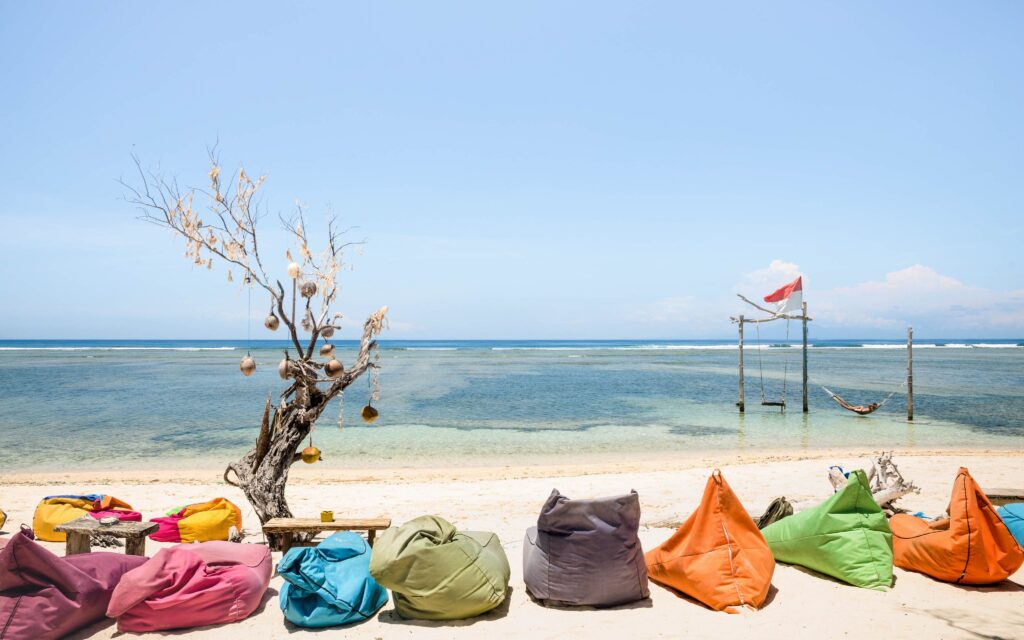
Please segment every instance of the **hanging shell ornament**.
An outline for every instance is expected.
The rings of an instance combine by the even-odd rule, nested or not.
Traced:
[[[361,416],[363,420],[367,423],[372,423],[378,418],[379,414],[378,410],[373,407],[368,403],[361,411]]]
[[[333,356],[334,350],[334,345],[328,343],[321,346],[319,352],[320,356],[324,357],[328,357]]]
[[[300,286],[300,292],[303,297],[307,298],[311,298],[316,294],[317,290],[317,286],[315,282],[309,281],[304,281]]]
[[[344,370],[341,362],[336,359],[332,359],[324,365],[324,370],[327,375],[332,378],[336,378],[340,376]]]
[[[295,262],[291,262],[287,267],[287,271],[289,276],[294,279],[298,278],[301,273],[301,268],[299,264]]]
[[[275,314],[271,313],[267,317],[264,322],[264,326],[268,329],[272,331],[276,331],[280,325],[280,320]]]
[[[332,325],[326,325],[322,327],[320,332],[323,337],[328,338],[332,337],[335,332],[335,327]]]
[[[301,454],[300,454],[302,461],[308,464],[313,464],[321,459],[321,451],[317,448],[313,446],[308,446],[302,450]]]
[[[290,370],[290,361],[286,358],[281,360],[278,366],[278,370],[279,376],[283,379],[287,379],[291,377]]]
[[[240,369],[242,373],[246,376],[251,376],[256,369],[256,364],[254,360],[251,356],[247,354],[240,362]]]

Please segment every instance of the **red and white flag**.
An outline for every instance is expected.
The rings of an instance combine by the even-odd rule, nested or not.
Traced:
[[[780,288],[774,292],[764,297],[765,303],[775,303],[776,307],[775,314],[781,314],[795,312],[799,313],[802,312],[802,275],[790,283]]]

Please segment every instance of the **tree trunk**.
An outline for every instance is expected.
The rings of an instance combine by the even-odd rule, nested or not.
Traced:
[[[265,421],[261,436],[269,427],[269,445],[262,459],[258,459],[259,447],[252,449],[237,461],[229,465],[224,476],[225,481],[240,488],[255,510],[261,524],[273,518],[289,518],[293,515],[287,503],[285,492],[291,465],[301,458],[297,452],[303,441],[308,437],[315,419],[310,419],[310,414],[319,415],[323,406],[314,411],[302,410],[293,402],[283,408],[279,417],[269,424]],[[272,548],[279,549],[279,542],[275,536],[267,536]],[[232,471],[236,478],[233,482],[228,476]]]

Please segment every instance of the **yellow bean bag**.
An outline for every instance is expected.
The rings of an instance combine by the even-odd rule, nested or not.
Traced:
[[[89,515],[97,519],[107,516],[112,516],[124,521],[141,521],[141,514],[133,511],[131,506],[115,497],[97,494],[63,495],[45,497],[36,507],[33,518],[33,529],[36,539],[54,542],[62,542],[66,540],[66,534],[53,531],[56,526],[75,520],[85,515]]]
[[[159,523],[160,528],[149,537],[155,541],[183,543],[201,542],[217,540],[225,541],[229,539],[229,529],[234,526],[240,533],[242,529],[242,518],[240,509],[227,499],[220,497],[204,503],[192,504],[169,513],[167,517],[155,518],[150,521]]]

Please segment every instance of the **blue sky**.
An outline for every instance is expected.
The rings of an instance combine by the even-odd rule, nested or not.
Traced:
[[[0,294],[5,303],[0,338],[120,337],[221,338],[245,336],[246,297],[219,272],[192,271],[176,238],[136,220],[116,180],[130,174],[132,151],[189,184],[204,184],[206,146],[218,140],[224,164],[267,173],[266,198],[271,210],[289,212],[299,198],[316,221],[329,205],[369,243],[344,275],[343,310],[355,326],[370,309],[390,305],[393,338],[694,338],[732,336],[727,316],[740,310],[732,294],[763,295],[800,271],[819,337],[898,337],[909,322],[921,337],[1024,337],[1024,281],[1021,262],[1024,130],[1024,5],[1012,2],[706,3],[302,3],[296,7],[257,3],[5,3],[0,6],[0,194]],[[278,243],[282,275],[284,239],[268,219],[267,243]]]

